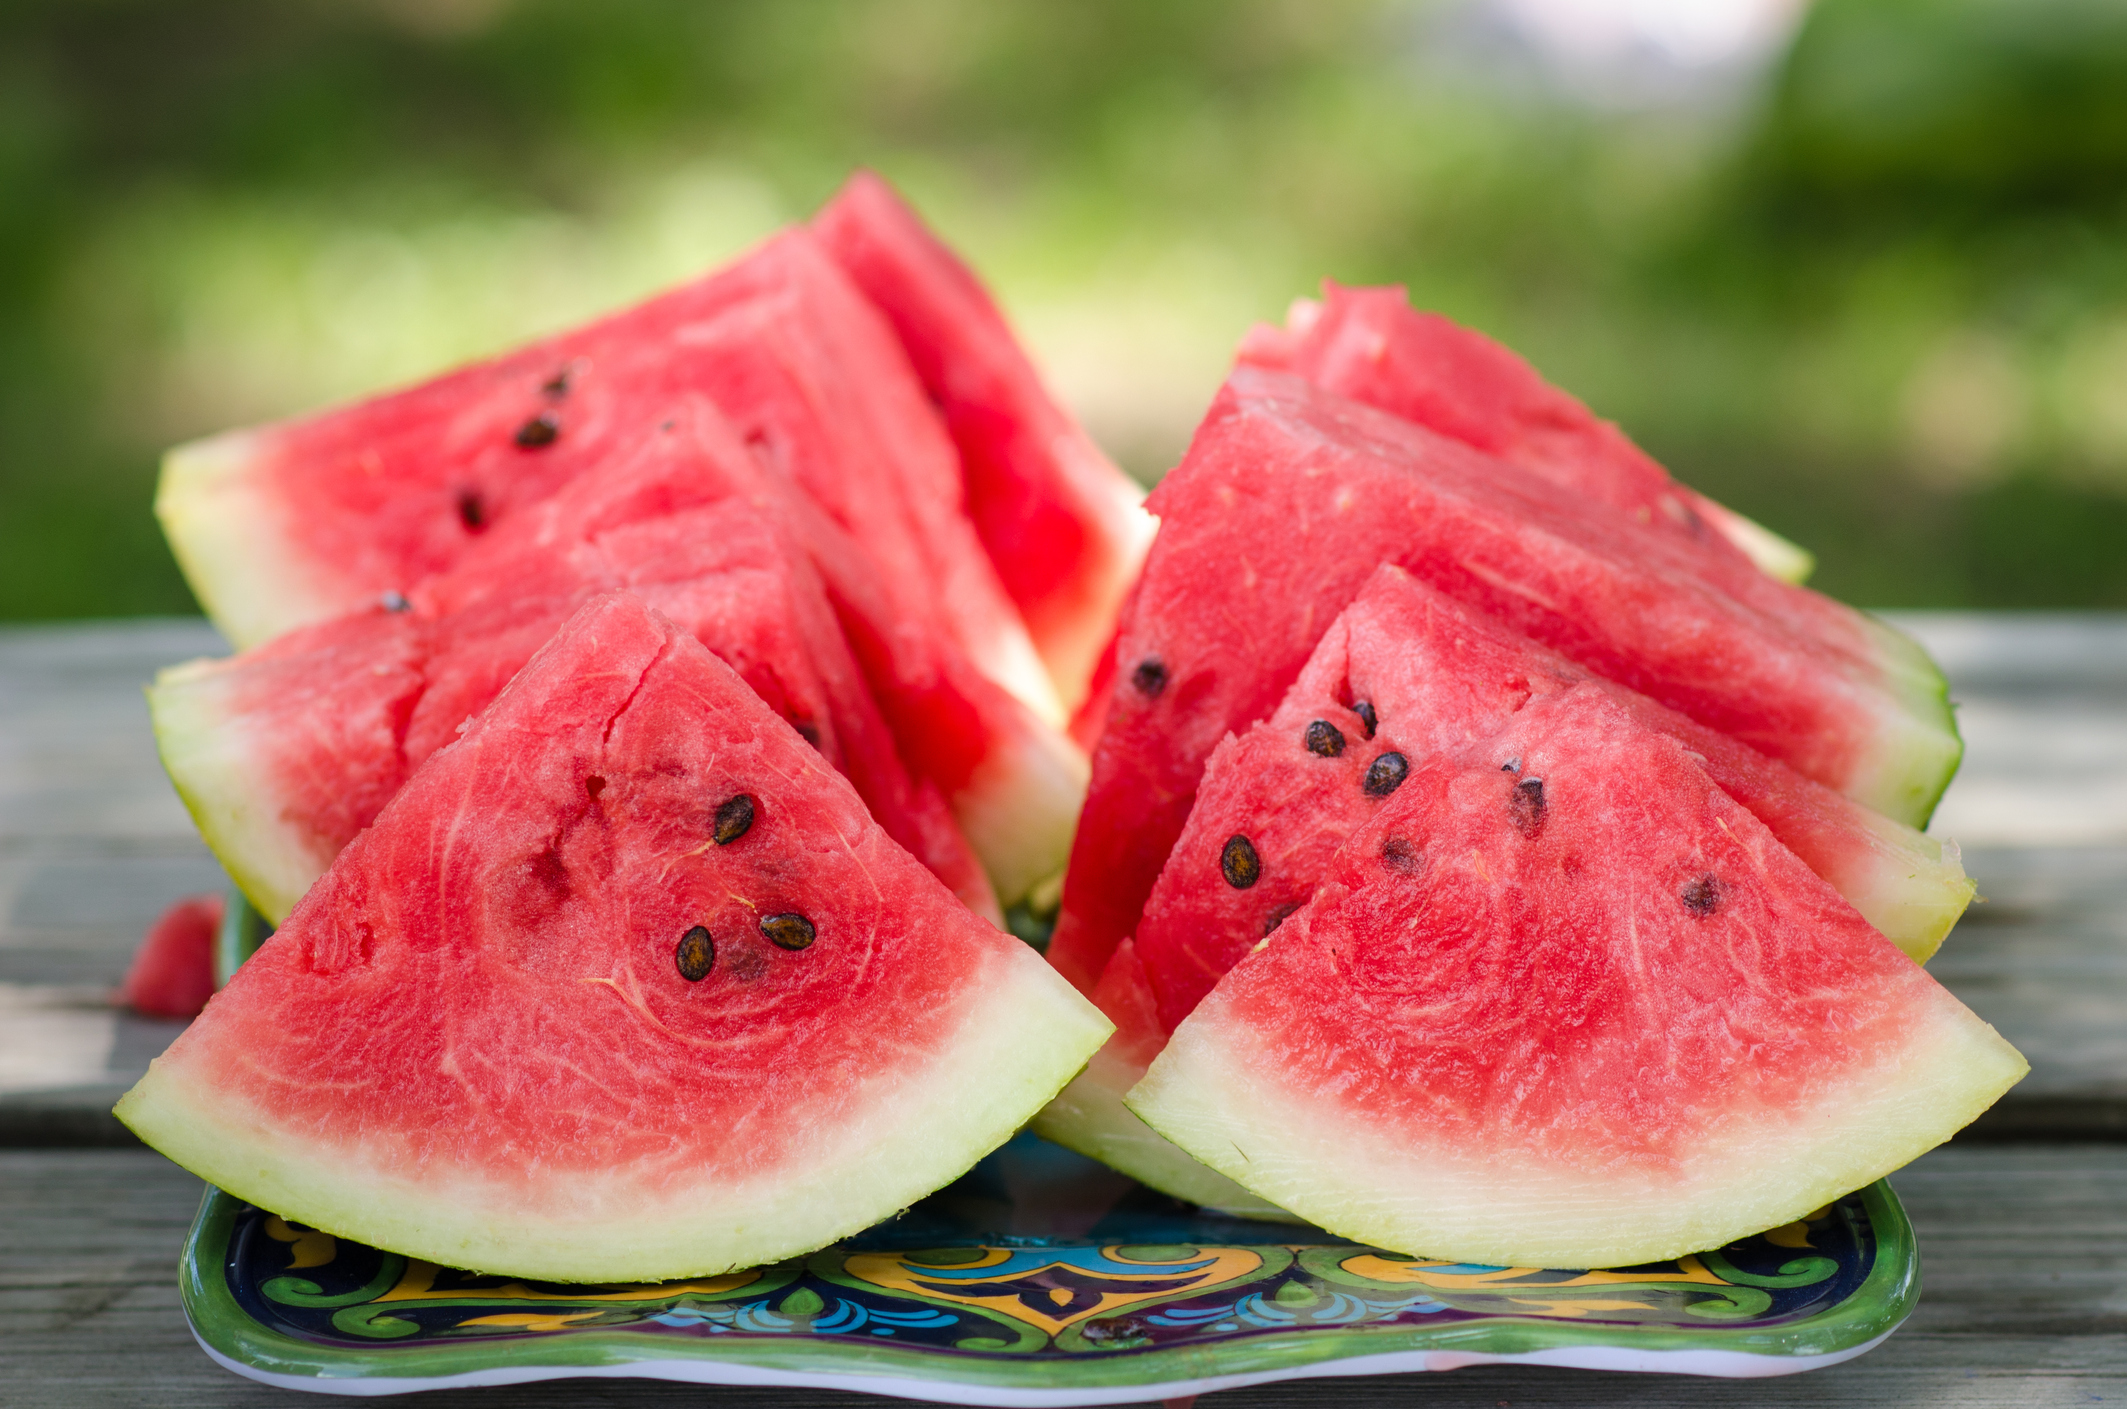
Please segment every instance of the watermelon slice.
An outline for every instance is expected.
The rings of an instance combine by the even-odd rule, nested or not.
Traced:
[[[1384,806],[1407,770],[1440,756],[1456,756],[1500,731],[1527,701],[1592,681],[1644,727],[1676,739],[1696,755],[1709,777],[1917,963],[1932,956],[1975,892],[1954,849],[1868,809],[1711,729],[1591,674],[1390,565],[1383,565],[1327,633],[1278,709],[1244,735],[1221,742],[1207,765],[1187,825],[1161,873],[1136,931],[1136,948],[1170,1032],[1262,937],[1307,901],[1343,840]]]
[[[1482,753],[1417,768],[1375,819],[1352,836],[1313,901],[1227,976],[1180,1029],[1127,1100],[1132,1110],[1201,1161],[1334,1232],[1410,1254],[1498,1265],[1604,1267],[1665,1260],[1789,1221],[1904,1164],[1968,1123],[2029,1070],[2012,1048],[1867,924],[1708,779],[1680,743],[1642,728],[1599,689],[1586,686],[1533,700]]]
[[[1554,486],[1406,422],[1326,393],[1293,376],[1243,366],[1229,379],[1184,460],[1149,501],[1163,523],[1118,642],[1118,671],[1069,870],[1050,960],[1086,990],[1137,919],[1187,817],[1204,762],[1221,738],[1271,713],[1322,634],[1382,561],[1391,562],[1558,651],[1899,821],[1923,825],[1961,753],[1942,679],[1912,644],[1857,612],[1826,600],[1811,610],[1841,630],[1837,649],[1717,590],[1666,540],[1592,500],[1563,504]],[[1753,573],[1769,592],[1804,593]]]
[[[1117,468],[1046,391],[1030,361],[982,284],[880,177],[860,170],[811,223],[829,251],[891,322],[919,377],[940,408],[960,452],[969,515],[1010,597],[1016,603],[1067,709],[1084,702],[1122,601],[1144,558],[1157,525],[1141,506],[1143,491]]]
[[[172,904],[145,933],[113,1000],[144,1015],[187,1019],[197,1015],[214,991],[214,944],[223,920],[226,901],[218,894],[188,896]]]
[[[851,781],[889,835],[918,856],[978,913],[999,916],[989,884],[934,788],[911,781],[835,621],[780,494],[711,408],[698,400],[676,409],[604,473],[583,477],[479,540],[454,570],[419,585],[397,611],[382,606],[296,631],[227,660],[194,662],[165,671],[148,694],[165,763],[210,845],[263,913],[278,921],[429,755],[451,741],[586,599],[619,586],[638,591],[719,655]]]
[[[245,648],[304,623],[341,616],[453,566],[477,538],[598,464],[684,395],[707,391],[762,453],[783,457],[794,478],[881,561],[903,611],[950,634],[978,667],[1060,728],[1066,717],[1031,642],[966,519],[957,457],[887,324],[806,231],[792,229],[725,269],[622,313],[409,389],[279,424],[229,433],[173,450],[166,459],[156,509],[193,590],[232,643]]]
[[[1750,565],[1792,584],[1804,581],[1815,564],[1810,554],[1749,519],[1677,483],[1613,424],[1596,418],[1584,404],[1551,384],[1511,350],[1446,318],[1412,309],[1402,287],[1345,288],[1326,280],[1322,301],[1296,300],[1284,329],[1259,325],[1242,341],[1241,360],[1296,373],[1326,389],[1389,412],[1519,465],[1560,485],[1625,510],[1640,522],[1704,553],[1712,570]]]
[[[632,597],[620,593],[588,603],[455,744],[434,755],[117,1110],[152,1146],[235,1195],[329,1232],[447,1265],[564,1282],[634,1281],[714,1273],[794,1256],[871,1225],[953,1178],[1012,1133],[1097,1048],[1109,1025],[1022,944],[973,916],[873,824],[855,793],[725,665]]]

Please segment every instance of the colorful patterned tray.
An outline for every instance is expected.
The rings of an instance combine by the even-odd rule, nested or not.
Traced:
[[[577,1376],[639,1376],[704,1383],[820,1386],[977,1405],[1067,1406],[1165,1399],[1284,1378],[1446,1369],[1501,1362],[1759,1377],[1816,1368],[1866,1352],[1899,1324],[1919,1294],[1912,1232],[1890,1188],[1880,1182],[1791,1226],[1673,1263],[1597,1272],[1479,1266],[1412,1259],[1296,1227],[1220,1219],[1164,1197],[1061,1148],[1023,1135],[899,1218],[811,1257],[720,1277],[637,1286],[562,1286],[456,1272],[310,1231],[210,1189],[189,1239],[181,1270],[185,1306],[201,1345],[228,1369],[274,1385],[332,1393],[377,1394]]]

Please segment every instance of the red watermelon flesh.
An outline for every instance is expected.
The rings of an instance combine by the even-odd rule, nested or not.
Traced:
[[[688,635],[623,593],[588,603],[453,745],[434,755],[117,1109],[147,1142],[232,1194],[326,1231],[450,1266],[576,1283],[702,1275],[791,1257],[873,1224],[959,1174],[1036,1110],[1098,1046],[1109,1026],[1023,945],[968,912],[874,824],[851,788],[737,677]]]
[[[1437,757],[1456,757],[1498,733],[1529,700],[1592,682],[1640,725],[1683,743],[1714,782],[1767,826],[1774,836],[1916,962],[1931,957],[1974,893],[1954,851],[1632,691],[1612,684],[1387,564],[1330,628],[1276,711],[1244,734],[1221,742],[1207,765],[1187,824],[1158,880],[1136,931],[1136,946],[1170,1032],[1226,972],[1310,896],[1345,838],[1388,804],[1405,772]]]
[[[1271,713],[1323,633],[1381,562],[1392,562],[1548,646],[1903,822],[1922,824],[1954,769],[1960,749],[1939,674],[1919,675],[1905,646],[1869,652],[1890,631],[1843,607],[1850,650],[1833,652],[1713,588],[1662,539],[1594,501],[1561,506],[1556,489],[1517,468],[1286,375],[1243,366],[1228,381],[1182,462],[1149,501],[1163,523],[1118,642],[1117,674],[1049,956],[1068,977],[1089,988],[1120,938],[1132,930],[1189,812],[1204,763],[1221,738]]]
[[[1438,315],[1412,309],[1402,286],[1346,288],[1325,280],[1322,302],[1298,301],[1284,330],[1258,325],[1242,343],[1241,360],[1298,374],[1326,389],[1379,408],[1521,466],[1561,486],[1605,502],[1703,555],[1709,575],[1728,582],[1740,571],[1758,568],[1791,582],[1808,576],[1810,556],[1742,516],[1681,485],[1610,422],[1603,421],[1506,347]]]
[[[116,996],[116,1001],[144,1015],[173,1018],[195,1017],[214,991],[214,947],[226,904],[219,894],[189,896],[171,905],[146,932]]]
[[[888,326],[804,229],[788,231],[727,268],[622,313],[406,390],[270,426],[229,433],[170,452],[156,511],[195,592],[232,643],[248,647],[298,625],[352,612],[454,566],[476,540],[608,458],[685,395],[707,392],[763,452],[786,455],[796,479],[883,561],[904,609],[952,634],[978,666],[1060,726],[1064,719],[1048,677],[966,518],[956,455]]]
[[[684,331],[703,386],[758,455],[776,465],[842,529],[862,542],[878,564],[898,619],[922,622],[956,642],[976,667],[1029,705],[1046,722],[1060,729],[1067,718],[1039,656],[970,522],[959,456],[892,329],[809,231],[789,230],[754,257],[774,261],[780,275],[772,288]]]
[[[1074,419],[1049,396],[1032,364],[982,283],[880,176],[861,170],[811,222],[831,254],[888,318],[959,448],[969,515],[1008,594],[1016,604],[1067,708],[1085,700],[1121,604],[1157,526],[1141,507],[1143,492],[1106,457]]]
[[[1585,686],[1533,700],[1483,752],[1418,768],[1375,818],[1352,835],[1311,902],[1230,972],[1180,1028],[1127,1103],[1165,1136],[1251,1190],[1344,1236],[1411,1254],[1499,1265],[1606,1268],[1668,1259],[1789,1221],[1904,1164],[1972,1120],[2029,1069],[2016,1051],[1873,929],[1707,777],[1679,742],[1644,729],[1600,689]]]
[[[618,586],[636,590],[714,650],[853,783],[891,836],[918,856],[980,913],[996,916],[995,896],[935,790],[911,781],[860,675],[776,490],[706,403],[682,407],[609,472],[585,477],[483,539],[456,569],[417,588],[405,612],[379,608],[299,630],[230,660],[194,663],[165,673],[150,694],[165,762],[208,839],[260,909],[277,921],[428,755],[452,741],[584,600]]]

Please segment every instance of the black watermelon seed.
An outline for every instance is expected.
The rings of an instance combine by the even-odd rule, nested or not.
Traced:
[[[476,533],[484,529],[486,522],[485,508],[480,497],[476,491],[464,491],[457,497],[457,511],[463,525],[468,531]]]
[[[1221,869],[1225,879],[1233,888],[1244,889],[1250,887],[1259,879],[1261,869],[1259,857],[1249,837],[1236,833],[1227,840],[1221,852]]]
[[[552,412],[543,411],[524,422],[514,433],[513,440],[522,449],[537,449],[549,446],[558,438],[560,423]]]
[[[1540,832],[1544,824],[1547,806],[1543,781],[1537,778],[1526,778],[1515,785],[1509,804],[1511,820],[1516,828],[1525,838],[1534,839]]]
[[[381,595],[379,602],[383,609],[391,613],[403,613],[410,610],[411,604],[405,595],[396,591],[387,591]]]
[[[1296,912],[1299,906],[1291,902],[1274,907],[1267,915],[1262,930],[1262,936],[1267,937],[1278,929],[1286,919]]]
[[[1309,723],[1305,731],[1304,742],[1310,752],[1326,758],[1338,757],[1344,750],[1346,742],[1342,732],[1326,720],[1316,720]]]
[[[590,775],[585,778],[585,786],[588,796],[594,801],[600,796],[606,785],[606,781],[602,776]]]
[[[1131,677],[1133,686],[1147,698],[1157,698],[1168,685],[1168,671],[1163,661],[1157,657],[1147,657],[1136,665]]]
[[[1376,711],[1369,701],[1361,701],[1352,706],[1352,711],[1361,721],[1365,731],[1365,737],[1370,740],[1374,737],[1378,726]]]
[[[718,846],[728,845],[744,836],[753,824],[756,816],[756,801],[751,795],[742,793],[734,796],[720,805],[716,812],[712,837]]]
[[[1522,761],[1518,756],[1507,760],[1501,766],[1501,771],[1520,773],[1522,766]]]
[[[558,400],[567,396],[570,389],[570,368],[563,367],[542,384],[541,391],[548,398]]]
[[[689,982],[698,982],[707,976],[714,964],[715,948],[712,936],[705,927],[695,926],[686,931],[678,943],[675,956],[677,968],[682,977]]]
[[[816,935],[814,924],[801,913],[783,913],[764,917],[760,922],[760,931],[779,947],[793,951],[803,950],[814,942]]]
[[[1409,874],[1419,871],[1423,862],[1422,854],[1405,837],[1391,836],[1383,840],[1379,853],[1384,865],[1400,873]]]
[[[1362,790],[1371,797],[1385,797],[1391,794],[1405,781],[1409,771],[1408,761],[1401,753],[1387,752],[1378,757],[1369,767],[1362,782]]]
[[[1710,873],[1701,876],[1685,885],[1680,892],[1680,898],[1685,907],[1696,916],[1703,917],[1711,915],[1718,908],[1721,898],[1721,887],[1716,877]]]

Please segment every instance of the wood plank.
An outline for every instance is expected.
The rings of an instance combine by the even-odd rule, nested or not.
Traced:
[[[1487,1366],[1437,1376],[1311,1381],[1226,1392],[1203,1400],[1203,1409],[1309,1405],[1573,1406],[1626,1403],[1649,1406],[1878,1405],[2067,1406],[2127,1397],[2127,1164],[2112,1147],[2086,1145],[1952,1148],[1929,1155],[1893,1179],[1921,1238],[1925,1291],[1915,1316],[1887,1344],[1857,1361],[1771,1384]],[[269,1389],[222,1371],[197,1350],[182,1320],[172,1270],[202,1186],[182,1171],[146,1151],[12,1151],[0,1159],[0,1350],[10,1401],[64,1409],[94,1405],[223,1406],[316,1405],[310,1396]],[[678,1406],[712,1402],[750,1409],[877,1404],[877,1400],[823,1391],[714,1390],[643,1382],[579,1380],[505,1389],[438,1393],[409,1402],[454,1409],[482,1406]]]

